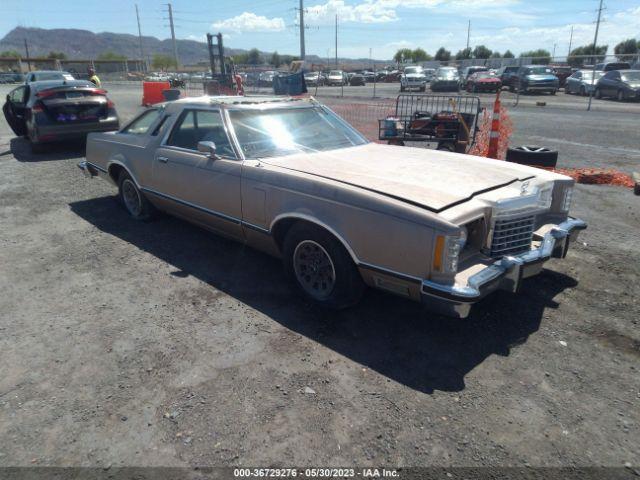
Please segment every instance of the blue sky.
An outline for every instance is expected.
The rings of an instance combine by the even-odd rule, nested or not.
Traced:
[[[593,41],[598,0],[406,0],[305,0],[307,52],[324,57],[335,55],[334,20],[337,12],[339,19],[339,56],[368,57],[370,47],[374,58],[387,59],[400,47],[422,47],[432,54],[441,45],[454,52],[465,46],[467,22],[471,21],[471,46],[483,44],[493,50],[518,52],[536,48],[545,48],[551,52],[556,44],[556,55],[567,54],[571,25],[574,29],[573,46],[582,45]],[[296,9],[300,0],[173,0],[177,38],[203,40],[206,32],[224,31],[227,46],[242,48],[258,47],[262,50],[296,54],[300,52]],[[16,26],[48,28],[79,28],[99,32],[105,31],[138,34],[133,0],[30,0],[2,0],[0,23],[0,37]],[[599,44],[608,44],[610,54],[618,41],[631,37],[640,38],[640,0],[615,0],[608,3],[603,13]],[[157,0],[138,0],[143,34],[155,36],[162,39],[170,36],[165,5]]]

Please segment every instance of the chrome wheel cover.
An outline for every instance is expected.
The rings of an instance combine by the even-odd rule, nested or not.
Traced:
[[[123,200],[127,209],[131,215],[135,217],[139,216],[142,210],[142,204],[140,196],[137,188],[133,182],[129,179],[125,179],[122,184],[122,194]]]
[[[306,293],[317,300],[323,300],[330,296],[335,286],[336,277],[334,265],[331,258],[325,249],[319,244],[310,240],[304,240],[297,245],[293,254],[293,266],[297,281]]]

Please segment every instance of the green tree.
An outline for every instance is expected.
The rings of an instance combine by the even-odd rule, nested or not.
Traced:
[[[470,59],[472,56],[472,50],[470,47],[458,51],[455,56],[455,60]]]
[[[393,58],[394,61],[399,64],[407,62],[412,60],[413,52],[411,49],[407,48],[402,48],[404,49],[399,49],[395,54]]]
[[[254,48],[248,52],[247,57],[247,63],[251,65],[258,65],[263,63],[263,59],[261,54],[258,49]]]
[[[281,65],[289,65],[292,61],[296,61],[299,60],[299,57],[290,55],[281,55]]]
[[[47,58],[52,59],[56,59],[63,60],[67,59],[67,55],[65,53],[61,52],[50,51],[48,55],[47,54]]]
[[[435,55],[435,60],[442,61],[449,61],[451,58],[451,52],[447,50],[443,47],[440,47],[437,51]]]
[[[152,58],[152,64],[153,68],[158,69],[165,70],[171,67],[177,67],[176,62],[174,57],[168,55],[158,54],[154,54]]]
[[[119,54],[112,51],[108,51],[101,53],[97,58],[97,60],[112,61],[126,61],[127,57],[124,55]]]
[[[232,58],[233,63],[237,65],[244,65],[248,64],[248,54],[246,53],[238,53],[240,54],[233,55]]]
[[[484,45],[480,45],[475,47],[473,51],[473,57],[479,59],[485,59],[490,58],[491,54],[492,56],[492,51]]]
[[[22,56],[21,55],[18,51],[14,50],[8,50],[0,52],[0,57],[9,58],[19,58]]]
[[[427,61],[432,60],[432,58],[424,49],[420,48],[417,48],[412,51],[412,59],[415,63]]]
[[[603,61],[606,55],[608,49],[608,45],[601,45],[594,49],[594,43],[579,47],[572,50],[567,60],[570,65],[575,67],[580,66],[598,63]]]
[[[520,57],[531,58],[531,64],[540,64],[545,65],[551,62],[551,54],[547,50],[541,49],[536,50],[521,52]]]
[[[279,55],[276,50],[272,55],[269,61],[270,65],[274,66],[273,67],[277,68],[282,64],[282,60],[280,55]]]
[[[502,56],[499,51],[495,51],[491,54],[490,58],[494,58],[497,59],[502,58]]]
[[[631,38],[621,42],[614,47],[614,52],[618,57],[618,59],[623,61],[629,58],[623,55],[632,55],[637,54],[640,49],[640,41]]]
[[[503,58],[515,58],[515,55],[509,50],[508,50],[503,54]]]

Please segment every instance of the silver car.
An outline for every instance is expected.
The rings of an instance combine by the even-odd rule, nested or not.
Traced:
[[[570,94],[578,94],[584,96],[590,94],[597,84],[598,80],[606,73],[602,71],[596,71],[594,76],[592,70],[578,70],[566,79],[565,88],[565,93]]]
[[[118,186],[120,199],[132,218],[147,219],[157,208],[281,258],[292,281],[304,297],[325,307],[338,308],[354,305],[360,298],[366,285],[420,302],[442,313],[465,318],[472,304],[496,290],[517,291],[523,279],[540,274],[543,263],[553,257],[565,258],[570,243],[587,224],[568,215],[574,181],[569,177],[517,164],[447,152],[371,143],[326,107],[311,99],[251,97],[203,97],[178,100],[146,111],[117,133],[90,134],[85,162],[79,164],[87,176],[99,176]]]

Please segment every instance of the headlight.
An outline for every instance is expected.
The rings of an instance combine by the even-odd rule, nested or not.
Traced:
[[[466,241],[466,230],[462,230],[458,235],[452,236],[437,235],[435,245],[433,261],[433,269],[438,272],[447,273],[456,273],[458,269],[458,265],[459,255]]]
[[[544,209],[548,209],[551,207],[552,199],[552,187],[539,190],[538,195],[537,204],[539,208]]]
[[[571,206],[574,186],[571,186],[564,189],[564,197],[562,203],[561,210],[565,212],[568,212]]]

